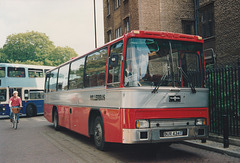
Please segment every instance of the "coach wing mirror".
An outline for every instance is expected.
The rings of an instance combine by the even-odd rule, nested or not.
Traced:
[[[109,63],[112,68],[115,67],[119,66],[118,65],[119,59],[119,55],[116,53],[112,53],[112,54],[109,60]]]

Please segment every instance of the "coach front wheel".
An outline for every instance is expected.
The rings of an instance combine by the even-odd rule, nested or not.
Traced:
[[[98,118],[97,116],[94,122],[94,141],[96,148],[100,150],[104,150],[106,145],[104,137],[104,127],[102,119],[99,115]]]

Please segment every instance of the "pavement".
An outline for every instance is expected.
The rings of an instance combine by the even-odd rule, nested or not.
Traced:
[[[223,139],[221,136],[213,135],[214,134],[210,135],[209,136],[209,137],[206,142],[207,143],[202,143],[201,140],[188,140],[183,142],[183,144],[184,144],[207,150],[208,150],[231,156],[240,158],[240,138],[229,138],[229,146],[228,148],[224,148]]]

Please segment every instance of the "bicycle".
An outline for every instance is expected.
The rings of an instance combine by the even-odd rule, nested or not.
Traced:
[[[17,114],[20,112],[21,108],[22,107],[17,107],[19,108],[12,108],[13,117],[12,120],[12,128],[15,128],[16,131],[18,125]]]

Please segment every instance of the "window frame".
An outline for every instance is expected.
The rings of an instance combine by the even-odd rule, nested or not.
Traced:
[[[0,67],[0,72],[2,72],[3,72],[4,76],[2,76],[0,75],[0,78],[2,78],[6,77],[6,67]],[[0,73],[1,74],[3,73]]]
[[[114,0],[114,9],[117,10],[121,5],[121,0]]]
[[[85,69],[86,57],[84,56],[85,57],[78,58],[78,59],[71,62],[70,65],[69,70],[68,85],[68,89],[71,90],[76,89],[80,89],[84,87],[84,83]],[[70,78],[72,73],[71,74],[72,69],[72,65],[75,63],[77,63],[81,61],[82,60],[83,60],[82,64],[83,62],[83,73],[81,77],[82,77],[82,86],[80,87],[75,87],[71,88],[73,87],[70,88],[71,82],[73,81],[69,81],[73,78]],[[77,79],[76,77],[75,79]]]
[[[66,64],[58,68],[57,84],[57,89],[55,90],[60,91],[68,90],[69,86],[69,72],[70,64],[68,64],[70,63]],[[59,86],[60,86],[59,83],[60,80],[59,79],[62,79],[62,78],[60,78],[60,74],[61,76],[60,71],[62,70],[67,70],[67,75],[64,74],[66,73],[63,73],[63,80],[60,82],[64,81],[62,82],[65,83],[66,89],[64,89],[64,85],[62,85],[61,90]],[[66,68],[66,69],[63,68],[67,67]],[[66,77],[66,82],[65,80]]]
[[[42,69],[32,68],[28,68],[28,77],[31,78],[43,78],[44,76],[44,70]],[[40,76],[37,76],[31,77],[32,73],[31,75],[32,72],[40,72]]]
[[[86,56],[85,65],[84,83],[84,88],[97,87],[101,86],[105,86],[106,80],[105,82],[106,76],[106,70],[107,62],[108,50],[108,46],[105,46],[101,48],[94,51]],[[93,74],[88,76],[88,69],[89,69],[88,65],[89,65],[88,61],[90,57],[97,53],[101,54],[100,51],[104,50],[105,48],[105,52],[104,54],[106,55],[102,56],[105,58],[104,63],[102,66],[102,67],[105,66],[104,71],[104,73],[94,74],[93,72]],[[99,83],[98,79],[101,77],[100,74],[104,74],[104,83],[99,85]],[[94,80],[90,79],[95,76],[93,75],[97,75],[96,80],[97,78],[97,84],[93,83],[90,83],[94,81]],[[96,59],[93,58],[93,60],[97,60],[99,64],[99,62],[100,60],[98,58]],[[98,71],[93,71],[96,72]]]
[[[109,88],[113,88],[113,87],[115,88],[120,86],[121,82],[122,67],[123,65],[122,66],[123,56],[123,51],[124,43],[123,39],[121,40],[119,40],[119,41],[112,44],[111,45],[109,48],[108,64],[107,71],[107,87]],[[109,73],[110,69],[109,68],[110,64],[111,54],[113,54],[116,52],[111,52],[112,47],[118,44],[121,43],[122,43],[122,47],[121,51],[122,49],[121,54],[122,52],[121,57],[118,58],[118,62],[120,66],[119,71],[119,78],[118,76],[119,80],[116,82],[109,82],[110,78],[110,71]]]
[[[200,34],[203,38],[207,38],[215,36],[215,27],[214,10],[214,5],[215,4],[211,3],[205,6],[200,8],[199,11],[199,28],[200,26],[199,30]]]
[[[58,76],[58,74],[59,68],[52,70],[49,75],[51,76],[49,76],[49,80],[48,83],[49,81],[48,85],[49,87],[48,88],[48,92],[56,92],[57,90]],[[53,72],[55,72],[56,70],[56,82],[54,83],[55,85],[55,89],[49,89],[54,87],[50,87],[52,86],[50,85],[52,80],[51,81]]]
[[[11,77],[18,78],[25,78],[26,76],[26,68],[22,67],[7,67],[7,77]],[[20,72],[19,70],[20,73],[23,72],[23,76],[21,77],[21,75],[19,76],[10,76],[10,72],[16,72],[19,68]],[[15,69],[15,71],[12,70]]]

